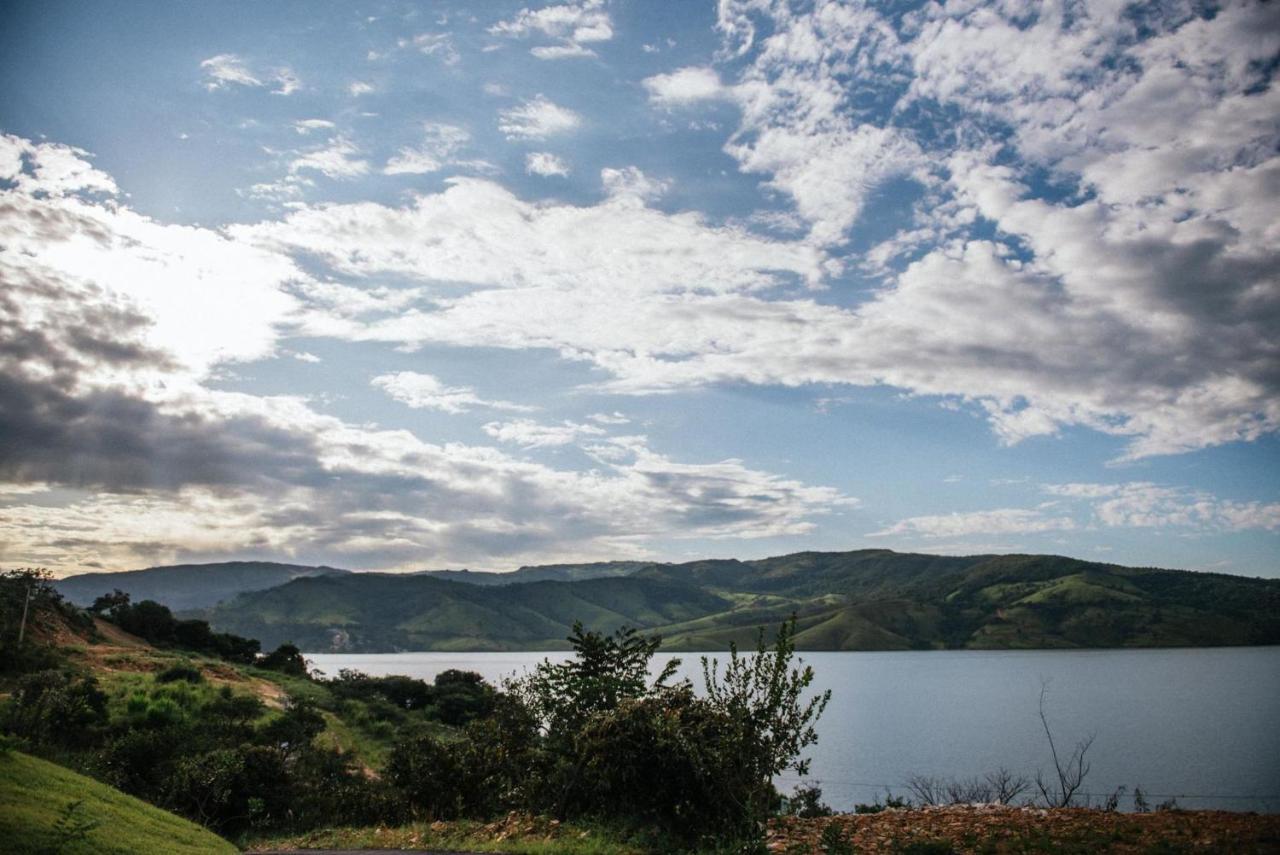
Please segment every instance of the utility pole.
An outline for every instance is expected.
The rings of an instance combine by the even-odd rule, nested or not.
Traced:
[[[34,580],[29,581],[24,603],[18,639],[18,646],[22,645],[25,633],[25,625],[27,618],[29,604],[31,600],[34,584]]]

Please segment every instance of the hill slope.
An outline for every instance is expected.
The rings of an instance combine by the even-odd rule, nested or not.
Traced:
[[[295,580],[276,589],[243,595],[207,613],[216,629],[259,638],[268,646],[291,640],[310,651],[500,650],[561,648],[574,619],[605,631],[626,624],[659,632],[670,650],[719,650],[731,642],[749,644],[758,629],[797,615],[801,649],[845,650],[1246,645],[1280,643],[1280,581],[1181,571],[1124,567],[1045,555],[938,556],[863,550],[843,553],[809,552],[752,561],[725,560],[637,565],[628,576],[565,582],[519,582],[503,585],[479,585],[445,580],[432,575],[348,574]]]
[[[152,853],[156,855],[207,855],[211,853],[237,853],[234,846],[201,827],[94,780],[38,758],[12,751],[0,755],[0,851],[17,855],[31,855],[53,851],[58,838],[53,828],[68,803],[83,800],[75,818],[99,823],[80,842],[67,843],[55,850],[70,855]]]
[[[196,564],[159,567],[114,573],[91,573],[72,576],[56,581],[55,586],[69,600],[77,605],[88,606],[97,597],[118,588],[128,593],[135,602],[148,599],[163,603],[175,611],[206,608],[244,592],[272,588],[299,577],[348,572],[332,568],[262,562],[226,562],[217,564]]]
[[[207,612],[210,622],[221,630],[258,638],[267,649],[288,640],[310,651],[333,649],[354,651],[551,649],[562,645],[577,619],[591,628],[611,630],[622,624],[646,627],[686,621],[732,608],[730,602],[707,590],[678,581],[634,578],[601,578],[572,582],[534,582],[501,586],[481,586],[416,575],[361,573],[300,578],[268,591],[244,594]]]

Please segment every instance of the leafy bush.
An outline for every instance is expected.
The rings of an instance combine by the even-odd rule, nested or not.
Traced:
[[[107,720],[107,698],[93,677],[78,677],[59,671],[43,671],[24,676],[18,683],[5,710],[3,723],[7,732],[35,744],[44,744],[67,748],[83,747],[92,743]]]
[[[195,684],[204,682],[204,677],[200,670],[188,664],[176,664],[157,674],[155,678],[157,683],[167,683],[180,681]]]
[[[283,644],[258,662],[260,667],[295,676],[304,677],[308,675],[307,664],[299,649],[294,644]]]
[[[797,787],[790,797],[785,799],[782,813],[802,818],[814,818],[831,816],[833,812],[831,808],[822,801],[822,792],[821,787],[816,785],[802,785]]]
[[[487,817],[513,810],[555,814],[559,819],[586,818],[658,832],[685,845],[709,841],[758,839],[766,817],[780,802],[771,778],[785,769],[805,772],[799,753],[817,738],[811,726],[826,704],[826,694],[806,699],[813,672],[792,667],[794,622],[781,627],[771,649],[761,636],[756,655],[744,658],[734,650],[725,669],[706,663],[707,694],[698,698],[689,682],[667,685],[678,663],[672,662],[651,682],[647,666],[660,641],[625,628],[610,636],[575,628],[570,640],[575,656],[562,663],[543,662],[530,676],[507,684],[507,693],[493,699],[493,711],[466,724],[461,739],[445,741],[423,730],[407,731],[392,751],[387,773],[417,811],[433,818]],[[440,683],[474,682],[451,678]]]

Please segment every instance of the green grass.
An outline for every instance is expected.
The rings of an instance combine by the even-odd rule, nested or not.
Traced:
[[[514,855],[638,855],[653,850],[617,839],[605,830],[585,825],[561,824],[539,817],[521,818],[491,824],[462,820],[450,822],[420,823],[393,828],[332,828],[294,836],[267,838],[253,842],[248,848],[249,852],[276,849],[381,849],[432,850],[510,853]]]
[[[81,840],[68,843],[56,851],[70,855],[135,855],[185,855],[197,853],[237,853],[236,847],[199,826],[96,781],[46,761],[13,751],[0,753],[0,850],[11,855],[31,855],[52,851],[59,839],[54,827],[69,804],[83,800],[74,817],[97,824]]]

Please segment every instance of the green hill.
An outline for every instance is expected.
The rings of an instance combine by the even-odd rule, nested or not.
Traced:
[[[88,606],[99,596],[119,589],[128,593],[135,602],[148,599],[158,601],[177,611],[206,608],[244,592],[272,588],[298,577],[348,572],[334,568],[260,562],[226,562],[215,564],[195,564],[148,568],[144,570],[79,574],[55,581],[55,586],[63,596],[76,605]]]
[[[267,647],[289,640],[310,651],[502,650],[563,648],[570,625],[580,619],[590,628],[609,629],[626,624],[661,633],[669,650],[719,650],[731,642],[749,643],[757,630],[796,614],[801,649],[846,650],[1246,645],[1280,643],[1280,581],[1215,574],[1119,566],[1048,555],[941,556],[862,550],[842,553],[807,552],[752,561],[721,560],[668,564],[571,565],[629,571],[629,575],[497,585],[445,580],[434,574],[401,575],[361,573],[299,578],[277,588],[244,594],[207,612],[214,628],[261,639]]]
[[[237,848],[203,828],[99,782],[43,760],[14,751],[0,752],[0,851],[14,855],[36,855],[54,851],[68,855],[137,855],[208,855],[212,853],[237,853]],[[67,840],[77,835],[59,835],[57,825],[68,806],[78,801],[82,804],[71,813],[74,821],[94,824],[81,839]]]
[[[590,628],[611,630],[622,624],[644,627],[681,622],[732,608],[730,602],[702,588],[677,581],[637,578],[601,578],[572,582],[534,582],[501,586],[483,586],[442,580],[428,576],[361,573],[300,578],[273,589],[240,596],[207,612],[209,620],[223,630],[258,638],[266,648],[290,641],[308,650],[337,649],[355,651],[549,649],[564,645],[574,622],[580,620]]]

